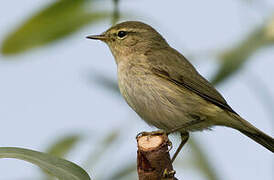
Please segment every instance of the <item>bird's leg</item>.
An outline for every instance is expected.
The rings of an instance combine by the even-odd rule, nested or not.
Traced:
[[[185,133],[181,133],[181,142],[175,153],[172,158],[171,163],[173,163],[176,158],[178,154],[181,150],[182,148],[188,140],[189,138],[189,133],[187,132],[183,132]]]

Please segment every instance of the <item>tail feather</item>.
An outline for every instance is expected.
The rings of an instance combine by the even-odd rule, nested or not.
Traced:
[[[230,128],[231,127],[238,130],[245,135],[252,139],[256,142],[260,144],[269,150],[273,153],[274,153],[274,139],[257,128],[239,116],[233,113],[228,113],[234,118],[232,119],[236,120],[236,123],[231,124]]]
[[[261,131],[256,133],[247,131],[245,130],[238,130],[247,136],[263,146],[269,150],[273,153],[274,153],[274,139],[271,137],[267,135],[262,132]]]

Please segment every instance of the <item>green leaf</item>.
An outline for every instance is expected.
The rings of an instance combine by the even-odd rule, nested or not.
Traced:
[[[53,176],[57,177],[60,180],[90,180],[89,176],[82,168],[75,164],[71,162],[51,155],[44,153],[31,150],[27,149],[11,147],[0,147],[0,158],[12,158],[24,160],[34,164],[46,171]]]
[[[18,29],[10,33],[3,42],[1,51],[5,55],[12,55],[26,51],[32,49],[36,47],[42,46],[60,39],[65,37],[79,30],[83,27],[89,24],[101,21],[109,17],[109,13],[103,12],[94,12],[90,10],[92,0],[64,0],[60,1],[57,1],[34,15],[20,26]]]
[[[273,43],[274,43],[274,14],[270,19],[269,23],[267,23],[265,30],[265,35],[267,39]]]
[[[64,157],[74,146],[81,138],[79,135],[69,135],[57,141],[56,143],[52,144],[46,152],[52,155],[54,155],[58,157]]]
[[[117,23],[118,22],[120,18],[120,14],[118,6],[119,6],[119,0],[113,0],[114,10],[113,9],[112,19],[112,23],[113,25]]]
[[[79,135],[71,135],[64,137],[56,142],[50,146],[46,152],[49,154],[62,158],[65,157],[65,156],[74,146],[81,138]],[[50,178],[48,174],[48,173],[44,171],[47,176],[46,179],[48,180],[52,180],[51,176]]]
[[[221,59],[221,63],[220,67],[215,76],[211,82],[216,85],[229,77],[241,68],[253,53],[262,47],[269,44],[270,42],[266,37],[264,28],[259,28],[252,33],[244,40],[242,42],[232,49],[222,54]]]

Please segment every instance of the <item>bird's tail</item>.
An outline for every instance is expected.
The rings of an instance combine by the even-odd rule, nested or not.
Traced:
[[[238,130],[242,133],[255,141],[263,146],[269,150],[273,153],[274,153],[274,139],[257,128],[239,116],[233,113],[230,113],[229,111],[230,116],[234,117],[232,118],[234,119],[238,121],[238,122],[231,126],[233,128]]]
[[[247,136],[263,146],[272,152],[274,152],[274,142],[273,138],[269,136],[261,131],[258,131],[254,133],[255,132],[251,132],[243,130],[238,130]]]

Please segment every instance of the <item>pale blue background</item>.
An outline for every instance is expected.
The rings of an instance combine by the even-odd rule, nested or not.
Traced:
[[[44,151],[56,136],[64,135],[71,132],[92,132],[92,136],[96,139],[115,127],[127,132],[126,149],[116,154],[135,159],[136,154],[136,145],[134,137],[137,132],[151,129],[136,117],[135,113],[117,96],[101,88],[90,79],[97,71],[111,78],[116,80],[116,66],[109,50],[103,43],[91,41],[84,38],[87,34],[99,34],[109,27],[110,22],[104,22],[95,27],[88,27],[67,39],[38,50],[14,57],[4,57],[0,54],[0,146],[15,146]],[[174,1],[144,0],[133,1],[123,0],[120,8],[137,16],[128,19],[133,20],[142,20],[156,28],[168,41],[171,45],[187,56],[192,61],[201,73],[208,78],[212,77],[214,71],[217,67],[213,57],[195,56],[208,50],[219,52],[239,41],[254,27],[259,26],[274,11],[274,1],[266,0],[262,3],[247,3],[252,1],[239,0],[227,1],[212,0]],[[273,154],[234,130],[218,127],[212,132],[195,133],[205,146],[206,151],[218,173],[223,180],[237,180],[241,179],[256,180],[271,180],[273,176]],[[273,136],[273,106],[266,107],[257,94],[251,87],[258,85],[256,78],[260,79],[271,95],[267,101],[273,103],[274,87],[273,81],[274,73],[274,52],[273,47],[257,52],[242,70],[223,84],[218,88],[232,107],[250,122],[265,132]],[[39,0],[11,0],[2,2],[0,8],[0,42],[4,39],[5,35],[33,13],[51,1]],[[35,179],[39,175],[37,170],[34,166],[22,161],[7,159],[0,159],[0,180],[8,180]],[[187,170],[178,173],[178,177],[183,177],[183,179],[202,180],[203,176],[197,174],[195,170],[189,171]],[[72,153],[70,159],[77,163],[81,162],[89,147],[85,145],[82,151],[79,144],[79,152]],[[107,6],[111,10],[111,2],[103,0],[99,7]],[[130,128],[122,126],[125,121]],[[115,166],[114,162],[109,168]],[[92,174],[96,174],[96,168]]]

